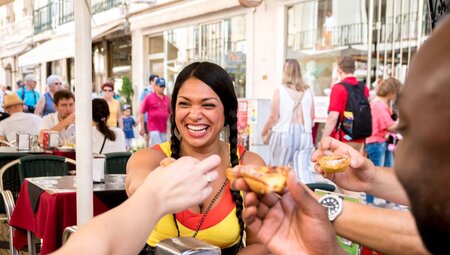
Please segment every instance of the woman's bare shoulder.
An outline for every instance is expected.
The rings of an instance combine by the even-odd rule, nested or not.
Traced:
[[[129,169],[142,169],[144,168],[149,170],[150,171],[154,169],[158,166],[159,166],[160,161],[167,157],[166,156],[162,151],[155,149],[149,148],[145,148],[147,149],[143,149],[139,150],[132,155],[129,160],[127,165]]]

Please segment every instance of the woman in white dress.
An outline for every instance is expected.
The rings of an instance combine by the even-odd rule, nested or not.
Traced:
[[[92,136],[92,147],[93,153],[103,154],[113,152],[126,152],[125,137],[124,132],[120,129],[116,127],[108,127],[106,123],[107,119],[110,114],[109,108],[107,102],[101,98],[97,98],[92,100],[92,115],[93,119]]]
[[[272,101],[271,113],[263,129],[262,134],[264,137],[270,129],[272,132],[269,142],[270,154],[271,156],[269,165],[287,165],[292,167],[296,174],[297,179],[305,183],[312,183],[314,181],[311,163],[311,155],[313,150],[312,135],[312,128],[314,115],[313,96],[309,87],[303,80],[299,63],[294,59],[286,59],[284,66],[282,84],[277,87],[274,93]]]

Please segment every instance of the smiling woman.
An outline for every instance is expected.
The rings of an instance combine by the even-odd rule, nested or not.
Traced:
[[[242,219],[243,202],[242,197],[238,191],[232,191],[226,177],[225,170],[231,166],[242,164],[264,165],[264,161],[256,154],[237,146],[237,100],[232,81],[227,72],[221,67],[215,64],[207,62],[197,62],[189,65],[180,72],[175,83],[171,103],[172,113],[170,117],[171,135],[170,142],[162,143],[151,148],[136,152],[130,159],[127,168],[127,179],[126,186],[128,194],[132,195],[137,188],[141,185],[146,176],[158,166],[161,160],[170,157],[177,159],[183,156],[191,156],[201,160],[213,154],[219,155],[222,160],[218,168],[219,177],[212,183],[213,191],[203,202],[172,215],[166,215],[157,224],[149,238],[141,254],[153,254],[155,245],[163,239],[180,236],[192,236],[220,247],[223,254],[235,254],[242,250],[244,226]],[[263,246],[253,243],[250,233],[247,233],[247,249],[257,250],[258,254],[267,253]],[[230,133],[227,143],[220,140],[220,134],[227,125]],[[198,182],[209,180],[206,176]]]

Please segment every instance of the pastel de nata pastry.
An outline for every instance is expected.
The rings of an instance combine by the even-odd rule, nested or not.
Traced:
[[[344,171],[349,167],[350,163],[350,157],[345,155],[333,155],[331,156],[323,156],[318,159],[318,162],[324,172],[328,174],[335,173],[343,172]]]
[[[273,192],[282,193],[286,186],[287,178],[290,168],[285,166],[259,166],[243,165],[238,167],[239,171],[250,188],[254,192],[259,194],[263,194]],[[227,177],[231,182],[236,178],[233,174],[231,168],[226,170]]]

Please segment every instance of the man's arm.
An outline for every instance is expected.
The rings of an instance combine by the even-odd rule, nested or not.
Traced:
[[[40,144],[43,144],[43,133],[50,130],[53,131],[57,131],[59,132],[67,127],[73,123],[74,123],[75,119],[75,114],[73,113],[67,117],[63,120],[62,120],[56,125],[52,127],[50,126],[52,125],[48,118],[45,118],[48,116],[45,116],[41,122],[41,124],[38,139]]]
[[[379,167],[375,167],[372,162],[350,146],[335,139],[328,137],[321,139],[317,150],[312,154],[311,161],[316,162],[323,155],[348,155],[351,159],[349,168],[345,172],[330,174],[325,174],[318,164],[315,165],[315,170],[321,174],[323,174],[325,178],[329,179],[342,188],[353,191],[360,192],[365,192],[375,196],[405,205],[409,205],[409,201],[406,192],[396,177],[393,169]]]
[[[338,235],[351,240],[384,254],[404,254],[406,250],[410,254],[429,254],[424,246],[421,239],[415,224],[414,218],[409,211],[402,211],[385,209],[344,201],[343,212],[333,223],[335,229]]]
[[[38,102],[35,108],[34,114],[39,115],[37,116],[42,116],[43,111],[45,104],[45,97],[41,97]]]
[[[337,122],[339,118],[339,112],[334,111],[330,111],[327,118],[325,126],[323,130],[322,137],[329,137],[336,126]]]

